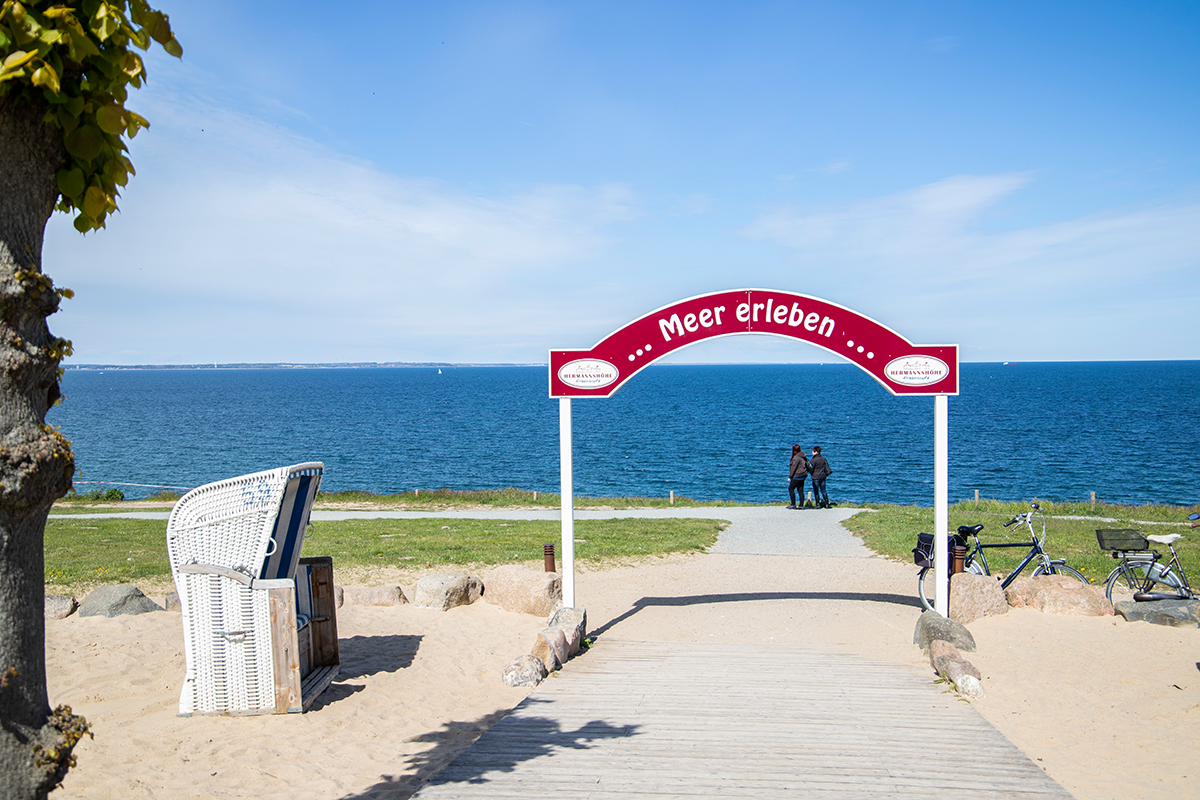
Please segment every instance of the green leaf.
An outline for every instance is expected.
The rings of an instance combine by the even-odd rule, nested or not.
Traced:
[[[10,54],[4,61],[0,67],[4,72],[13,71],[22,67],[36,57],[36,51],[29,51],[17,50]]]
[[[73,221],[73,227],[78,231],[82,233],[88,233],[94,226],[92,221],[82,214],[78,214]]]
[[[120,62],[120,67],[123,72],[131,77],[135,76],[141,73],[143,69],[143,65],[142,61],[136,54],[126,51]]]
[[[35,70],[31,77],[32,83],[36,86],[48,89],[57,94],[60,90],[59,77],[53,68],[48,64],[43,63],[43,66]]]
[[[78,198],[83,192],[85,188],[85,182],[82,170],[77,167],[69,170],[59,170],[56,175],[59,191],[65,196],[72,199]]]
[[[38,33],[36,37],[49,47],[55,44],[65,35],[61,30],[50,28],[43,28]]]
[[[84,214],[97,221],[105,212],[107,207],[107,198],[105,192],[100,188],[96,186],[89,186],[84,194],[81,207]]]
[[[99,39],[103,42],[107,41],[111,36],[119,30],[120,21],[111,16],[105,16],[98,20],[97,24],[93,25],[92,30]],[[107,8],[102,5],[101,10]]]
[[[0,50],[6,49],[12,44],[12,40],[6,31],[4,27],[0,26]]]
[[[119,107],[115,105],[106,105],[97,109],[96,114],[96,120],[98,125],[104,132],[118,136],[126,130],[126,123],[123,110]]]
[[[165,46],[173,37],[167,16],[165,14],[156,11],[147,15],[147,20],[146,29],[152,38],[160,44]]]
[[[183,53],[183,49],[176,39],[173,38],[162,46],[164,51],[177,58],[181,58]]]
[[[78,117],[70,113],[65,104],[58,108],[57,113],[58,122],[65,134],[69,134],[75,130],[79,123]]]
[[[100,152],[104,139],[102,131],[97,127],[89,125],[82,125],[63,139],[68,153],[84,161],[89,161],[97,156]]]

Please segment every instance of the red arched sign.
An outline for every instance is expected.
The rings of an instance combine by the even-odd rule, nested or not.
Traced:
[[[893,394],[916,395],[958,395],[958,361],[956,345],[916,345],[880,323],[836,304],[815,297],[776,290],[737,289],[692,297],[654,311],[620,328],[589,350],[550,350],[550,398],[610,397],[631,377],[656,360],[683,347],[716,337],[744,334],[767,334],[787,337],[814,344],[859,366]]]

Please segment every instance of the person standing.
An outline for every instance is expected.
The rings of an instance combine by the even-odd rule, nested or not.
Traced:
[[[820,446],[814,446],[812,450],[813,454],[809,468],[812,479],[814,505],[818,508],[829,508],[830,504],[826,488],[826,480],[832,471],[826,458],[822,455]]]
[[[807,458],[802,449],[799,445],[793,445],[790,463],[788,491],[791,502],[788,508],[794,509],[803,507],[805,501],[804,496],[805,479],[808,473],[809,466]],[[797,503],[797,488],[799,492],[799,507]]]

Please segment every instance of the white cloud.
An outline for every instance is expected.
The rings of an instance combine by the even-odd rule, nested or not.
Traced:
[[[1033,188],[1028,173],[984,176],[957,176],[890,196],[856,202],[836,210],[782,209],[762,215],[742,232],[751,238],[772,240],[791,249],[816,284],[835,298],[849,290],[866,313],[895,320],[894,327],[908,335],[912,331],[943,341],[962,339],[966,358],[1190,358],[1197,314],[1181,314],[1163,299],[1161,280],[1169,280],[1176,294],[1195,296],[1200,269],[1200,203],[1190,199],[1098,213],[1074,219],[1007,230],[988,228],[989,212],[1013,193]],[[1151,318],[1145,312],[1157,303],[1160,311]]]
[[[150,108],[154,127],[137,138],[134,160],[140,172],[122,200],[122,211],[103,232],[80,238],[61,215],[48,226],[45,266],[58,283],[76,289],[77,295],[54,320],[55,330],[77,342],[75,361],[137,362],[474,358],[462,349],[466,341],[492,335],[501,319],[509,332],[523,329],[513,315],[533,310],[523,286],[553,282],[560,271],[586,264],[609,245],[607,225],[636,217],[631,192],[623,186],[542,185],[500,196],[472,193],[434,181],[404,179],[343,156],[261,120],[192,98]],[[302,333],[316,325],[322,336]],[[541,348],[525,352],[542,359]]]

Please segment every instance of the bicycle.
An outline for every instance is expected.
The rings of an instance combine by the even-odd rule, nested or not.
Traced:
[[[1036,560],[1038,564],[1032,573],[1034,577],[1051,574],[1066,575],[1087,584],[1091,582],[1078,570],[1066,565],[1064,559],[1053,559],[1043,550],[1046,533],[1045,517],[1039,504],[1033,502],[1030,511],[1022,512],[1003,525],[1007,528],[1014,525],[1025,525],[1031,541],[983,544],[978,536],[985,526],[981,524],[970,526],[959,526],[957,535],[949,537],[948,552],[952,554],[954,546],[967,547],[969,538],[974,538],[974,548],[969,550],[964,561],[964,572],[980,575],[991,575],[991,569],[986,558],[985,549],[1029,547],[1029,551],[1018,565],[1002,579],[1001,588],[1007,588],[1028,565]],[[924,608],[932,610],[933,606],[926,591],[926,576],[933,574],[932,553],[933,536],[921,533],[918,538],[918,548],[913,551],[916,563],[923,566],[918,575],[918,593]],[[922,537],[928,537],[930,552],[923,564],[919,553],[922,549]],[[1035,517],[1040,520],[1041,528],[1040,536],[1034,531],[1033,522]]]
[[[1112,604],[1123,600],[1146,601],[1169,599],[1198,599],[1179,560],[1174,544],[1183,534],[1145,535],[1134,529],[1095,529],[1098,542],[1102,550],[1110,550],[1112,558],[1122,560],[1106,580],[1106,596]],[[1150,542],[1167,546],[1172,557],[1164,563],[1160,553],[1148,549]],[[1194,513],[1188,517],[1194,527],[1200,527],[1200,514]]]

